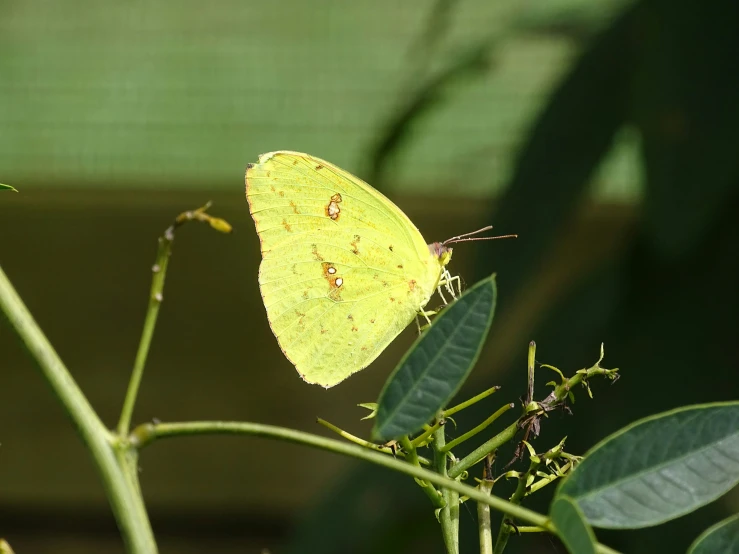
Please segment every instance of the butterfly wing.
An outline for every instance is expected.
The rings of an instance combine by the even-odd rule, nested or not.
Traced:
[[[358,178],[323,160],[301,153],[283,151],[261,155],[258,163],[246,168],[246,194],[261,243],[262,260],[259,273],[259,282],[270,325],[284,353],[305,380],[329,388],[369,365],[410,322],[428,301],[438,282],[441,268],[416,227],[392,202]]]

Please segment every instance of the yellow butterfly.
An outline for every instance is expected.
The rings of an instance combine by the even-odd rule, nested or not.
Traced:
[[[453,254],[449,243],[463,241],[468,234],[428,245],[414,224],[397,206],[362,180],[328,162],[304,153],[280,151],[261,155],[257,164],[248,164],[246,172],[246,195],[261,243],[262,260],[259,271],[259,285],[270,325],[282,350],[305,381],[329,388],[369,365],[418,314],[426,318],[436,312],[424,310],[435,290],[442,294],[442,287],[455,297],[454,284],[459,288],[459,278],[451,276],[446,268]]]

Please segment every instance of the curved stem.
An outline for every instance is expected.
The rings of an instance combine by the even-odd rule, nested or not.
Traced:
[[[494,496],[489,496],[472,487],[440,475],[434,472],[356,445],[291,429],[258,423],[242,422],[201,421],[201,422],[167,423],[154,424],[148,423],[140,425],[133,430],[130,436],[132,446],[141,449],[155,440],[190,435],[212,435],[217,434],[248,435],[272,438],[316,448],[364,460],[386,468],[391,469],[454,491],[475,501],[486,503],[496,510],[527,523],[544,527],[553,530],[547,516],[513,504]]]
[[[129,552],[133,553],[150,554],[156,552],[156,545],[142,499],[129,485],[123,469],[118,463],[112,437],[20,298],[5,274],[0,267],[0,311],[4,312],[13,328],[38,365],[44,377],[74,424],[84,443],[90,451],[105,488],[114,515]]]
[[[547,532],[554,533],[555,530],[548,517],[523,507],[512,504],[498,497],[486,494],[482,491],[431,471],[365,448],[328,438],[277,426],[246,422],[201,421],[199,422],[144,424],[140,425],[133,430],[129,438],[132,447],[140,449],[159,439],[187,436],[224,434],[229,435],[247,435],[270,438],[312,447],[370,462],[385,467],[457,492],[461,495],[480,503],[486,504],[498,511],[526,523],[543,528]],[[617,551],[598,543],[595,548],[599,554],[619,554]]]

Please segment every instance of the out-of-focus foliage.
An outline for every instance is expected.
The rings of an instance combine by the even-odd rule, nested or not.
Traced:
[[[626,172],[632,182],[643,179],[644,201],[637,223],[623,249],[580,283],[573,283],[530,333],[554,359],[583,360],[591,346],[607,339],[623,377],[616,392],[600,396],[589,426],[583,426],[577,415],[589,413],[589,405],[577,403],[574,420],[550,418],[546,425],[569,436],[568,445],[583,452],[600,438],[642,416],[694,402],[735,399],[739,393],[736,358],[732,349],[739,323],[739,266],[736,252],[739,236],[737,221],[739,173],[739,105],[731,97],[739,87],[739,34],[734,23],[739,19],[739,5],[731,1],[688,1],[640,0],[625,7],[622,14],[595,34],[575,32],[560,23],[548,26],[552,34],[585,40],[583,50],[534,119],[513,164],[502,200],[490,206],[491,220],[501,232],[517,232],[519,240],[496,245],[495,255],[479,260],[480,275],[498,268],[499,310],[491,334],[505,333],[503,314],[527,293],[525,289],[535,275],[547,276],[542,261],[579,209],[595,179],[601,178],[604,166],[613,165],[613,146],[626,148],[627,157],[644,169]],[[624,552],[684,551],[701,530],[724,516],[734,501],[730,495],[682,520],[648,530],[616,533],[599,532],[599,539]],[[547,539],[519,537],[509,543],[510,552],[530,552],[536,543],[546,552],[552,548]],[[480,114],[501,109],[492,96],[476,98],[474,104]],[[523,389],[521,364],[503,383]],[[464,545],[464,535],[475,531],[462,517],[462,550],[476,548],[474,540]],[[331,511],[315,512],[313,521],[331,518]],[[396,496],[386,490],[386,501],[390,506]],[[427,146],[432,139],[424,135],[417,138]],[[491,175],[487,183],[494,188],[497,178]],[[355,526],[358,535],[367,531],[362,525]],[[377,157],[380,168],[389,156]],[[491,374],[485,384],[496,383]],[[485,150],[488,161],[495,154]]]
[[[60,185],[167,187],[198,186],[230,187],[247,162],[261,152],[289,149],[313,153],[352,171],[362,164],[406,106],[418,104],[434,108],[406,126],[403,155],[392,157],[392,186],[487,196],[504,186],[512,169],[511,154],[520,144],[547,94],[575,57],[580,41],[608,22],[624,0],[561,0],[532,7],[513,0],[426,0],[403,5],[388,0],[345,2],[321,0],[308,3],[290,0],[267,6],[264,2],[227,0],[206,8],[199,2],[94,2],[79,0],[58,4],[35,0],[0,3],[0,166],[8,178]],[[607,184],[614,194],[625,194],[629,188],[621,162]],[[577,33],[562,24],[564,19],[573,24]]]

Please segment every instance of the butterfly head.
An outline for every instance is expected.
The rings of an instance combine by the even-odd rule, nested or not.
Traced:
[[[451,259],[452,255],[452,248],[446,245],[460,242],[484,240],[491,240],[503,238],[514,238],[518,235],[506,235],[490,237],[474,237],[472,236],[492,229],[492,226],[487,226],[476,231],[453,237],[442,242],[435,242],[428,245],[430,253],[438,260],[441,267],[445,267]]]
[[[447,246],[443,243],[435,242],[428,245],[429,250],[432,255],[438,260],[439,264],[443,267],[447,265],[451,259],[452,255],[452,248]]]

